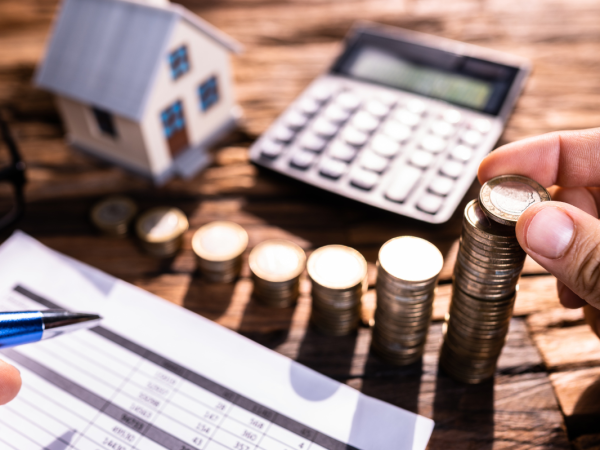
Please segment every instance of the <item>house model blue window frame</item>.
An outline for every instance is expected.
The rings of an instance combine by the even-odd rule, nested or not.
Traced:
[[[164,110],[161,114],[161,118],[166,138],[168,139],[172,136],[178,131],[182,130],[185,126],[185,121],[183,115],[182,105],[181,101],[176,101],[174,104]]]
[[[188,57],[187,48],[184,44],[182,46],[173,51],[169,56],[169,61],[171,69],[172,77],[175,80],[179,78],[190,70],[190,66]]]
[[[212,76],[209,78],[200,85],[198,92],[200,100],[200,104],[202,111],[207,111],[211,107],[218,102],[219,98],[219,93],[217,77],[216,76]]]

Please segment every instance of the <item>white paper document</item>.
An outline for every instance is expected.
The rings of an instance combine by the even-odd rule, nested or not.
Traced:
[[[328,450],[349,449],[376,450],[424,450],[433,429],[433,421],[362,394],[354,389],[330,379],[215,323],[97,270],[51,250],[25,234],[17,232],[0,247],[0,311],[57,308],[100,314],[104,319],[100,327],[14,348],[0,351],[0,357],[20,369],[24,386],[16,399],[0,409],[0,448],[19,450]]]

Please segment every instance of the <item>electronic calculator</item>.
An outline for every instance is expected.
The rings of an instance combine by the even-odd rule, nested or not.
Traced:
[[[390,27],[363,24],[354,28],[346,39],[345,49],[326,73],[316,79],[250,148],[250,159],[257,164],[318,187],[383,209],[431,223],[442,223],[449,219],[474,180],[480,162],[494,147],[530,71],[529,62],[518,57],[442,38]]]

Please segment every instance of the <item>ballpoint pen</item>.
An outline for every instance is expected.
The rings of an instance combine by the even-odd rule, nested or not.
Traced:
[[[101,319],[99,315],[83,313],[74,313],[62,310],[44,310],[40,311],[0,312],[0,349],[39,341],[81,329],[86,329],[94,327],[98,325]]]

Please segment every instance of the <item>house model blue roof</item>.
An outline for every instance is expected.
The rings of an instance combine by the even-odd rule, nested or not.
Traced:
[[[126,0],[65,0],[56,21],[44,60],[38,70],[35,81],[38,86],[56,93],[109,111],[135,121],[140,121],[160,64],[165,62],[168,41],[175,24],[183,19],[229,51],[238,52],[242,49],[238,43],[182,6],[170,3],[162,7]]]

